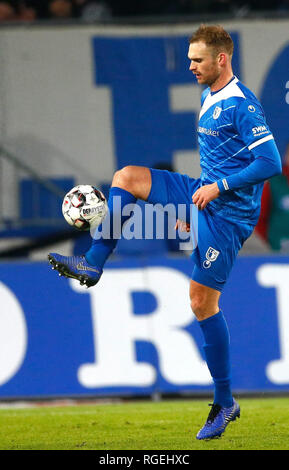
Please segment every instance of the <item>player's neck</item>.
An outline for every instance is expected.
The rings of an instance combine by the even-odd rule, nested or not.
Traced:
[[[210,87],[211,92],[216,92],[220,90],[226,86],[232,79],[234,76],[231,68],[229,70],[219,76],[218,78]]]

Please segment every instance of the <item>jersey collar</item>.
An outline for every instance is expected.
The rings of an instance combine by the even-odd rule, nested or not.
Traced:
[[[214,92],[210,91],[211,96],[213,96],[218,93],[229,85],[232,81],[236,79],[236,81],[238,81],[237,77],[233,75],[233,76],[229,82],[223,87],[218,90]]]

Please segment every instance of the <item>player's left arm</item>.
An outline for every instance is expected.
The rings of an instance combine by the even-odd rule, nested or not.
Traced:
[[[205,208],[208,203],[223,193],[240,189],[263,182],[268,179],[282,172],[281,158],[272,134],[267,125],[262,109],[256,108],[245,100],[237,109],[235,126],[242,138],[245,144],[252,154],[253,160],[248,166],[239,171],[213,183],[199,188],[193,196],[192,200],[201,210]],[[254,111],[249,109],[253,107]]]
[[[245,168],[239,172],[231,175],[217,182],[221,194],[231,190],[236,190],[260,183],[282,172],[281,158],[273,137],[271,140],[261,144],[255,149],[251,151],[256,159]]]

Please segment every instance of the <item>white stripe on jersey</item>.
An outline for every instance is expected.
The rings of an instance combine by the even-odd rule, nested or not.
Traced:
[[[267,136],[263,138],[256,141],[248,146],[248,150],[252,150],[254,148],[270,140],[274,139],[273,135],[268,135],[270,136]]]
[[[221,165],[225,162],[229,160],[233,157],[240,153],[242,151],[247,147],[245,146],[243,147],[236,152],[235,154],[231,155],[224,160],[215,165],[211,170],[209,170],[206,176],[208,176],[213,170]],[[237,133],[236,136],[238,135]]]
[[[225,144],[231,140],[237,137],[238,136],[240,135],[238,134],[236,134],[231,137],[230,137],[225,141],[220,144],[210,151],[207,155],[210,155]]]
[[[227,123],[229,124],[225,124],[223,125],[217,126],[217,129],[229,126],[232,126],[234,124],[232,123]]]

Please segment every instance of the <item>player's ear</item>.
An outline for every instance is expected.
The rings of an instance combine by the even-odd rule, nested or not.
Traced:
[[[219,65],[224,65],[226,64],[228,59],[226,54],[222,52],[222,54],[221,52],[218,56],[218,59]]]

